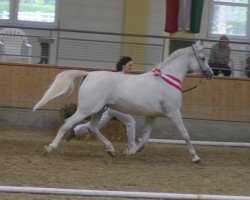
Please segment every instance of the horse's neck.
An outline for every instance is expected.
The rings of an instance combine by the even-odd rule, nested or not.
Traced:
[[[188,64],[187,59],[188,61],[188,56],[184,55],[176,58],[168,61],[169,62],[163,62],[162,65],[163,63],[161,70],[163,74],[172,74],[170,75],[174,76],[180,80],[183,81],[188,70]]]

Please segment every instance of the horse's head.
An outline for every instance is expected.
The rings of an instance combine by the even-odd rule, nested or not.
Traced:
[[[211,68],[209,66],[204,54],[203,47],[200,41],[197,41],[193,46],[192,44],[193,57],[192,61],[190,65],[191,70],[194,71],[198,71],[202,72],[202,73],[205,78],[210,79],[213,77],[213,72]]]

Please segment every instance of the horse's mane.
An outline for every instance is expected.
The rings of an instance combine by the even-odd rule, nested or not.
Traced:
[[[179,49],[175,51],[166,58],[163,62],[158,65],[161,69],[163,68],[168,64],[181,55],[182,55],[188,52],[190,49],[188,46],[187,48],[185,48]]]

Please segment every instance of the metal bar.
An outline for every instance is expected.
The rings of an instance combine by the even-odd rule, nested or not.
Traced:
[[[218,39],[213,39],[195,38],[196,39],[181,38],[169,36],[150,35],[142,34],[133,34],[123,33],[105,32],[90,31],[78,30],[64,29],[58,28],[39,28],[24,26],[26,27],[21,27],[22,29],[41,30],[45,30],[50,31],[50,30],[54,31],[63,32],[68,32],[83,33],[92,34],[111,35],[125,36],[140,37],[144,37],[157,38],[161,38],[174,40],[189,41],[197,41],[197,40],[213,42],[218,42]],[[232,41],[231,39],[230,43],[235,43],[239,44],[250,45],[250,42]],[[20,28],[20,26],[14,26],[0,25],[0,27],[7,28]]]
[[[70,189],[56,188],[27,187],[5,186],[0,186],[0,192],[11,193],[20,193],[41,194],[60,195],[83,196],[107,197],[134,198],[154,199],[177,200],[250,200],[250,196],[235,196],[217,195],[195,194],[190,194],[168,193],[146,192],[117,191],[99,190]]]
[[[213,146],[220,146],[237,147],[250,147],[250,143],[231,142],[226,142],[210,141],[191,141],[192,144],[195,145]],[[149,143],[167,144],[177,144],[179,145],[186,144],[184,140],[177,140],[159,139],[149,139]],[[138,139],[141,140],[141,139],[142,138]]]

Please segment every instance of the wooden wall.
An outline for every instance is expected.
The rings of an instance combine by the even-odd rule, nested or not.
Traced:
[[[250,79],[244,78],[216,77],[210,81],[205,81],[200,78],[201,77],[188,75],[184,81],[183,88],[188,89],[198,84],[198,87],[190,91],[183,93],[183,103],[182,112],[184,118],[218,120],[233,121],[250,122]],[[29,65],[0,63],[0,107],[5,107],[24,108],[31,109],[42,96],[57,74],[62,71],[68,69],[67,67],[62,67],[46,65]],[[76,103],[77,89],[69,96],[60,97],[47,104],[43,109],[58,110],[68,103]],[[76,80],[76,86],[81,81],[81,79]]]
[[[201,119],[218,120],[233,121],[250,122],[250,79],[244,78],[222,77],[215,77],[210,81],[205,81],[199,82],[203,79],[193,76],[188,76],[184,82],[184,88],[188,88],[192,86],[197,84],[199,86],[195,89],[190,91],[183,94],[183,105],[182,109],[183,117],[186,118]]]

